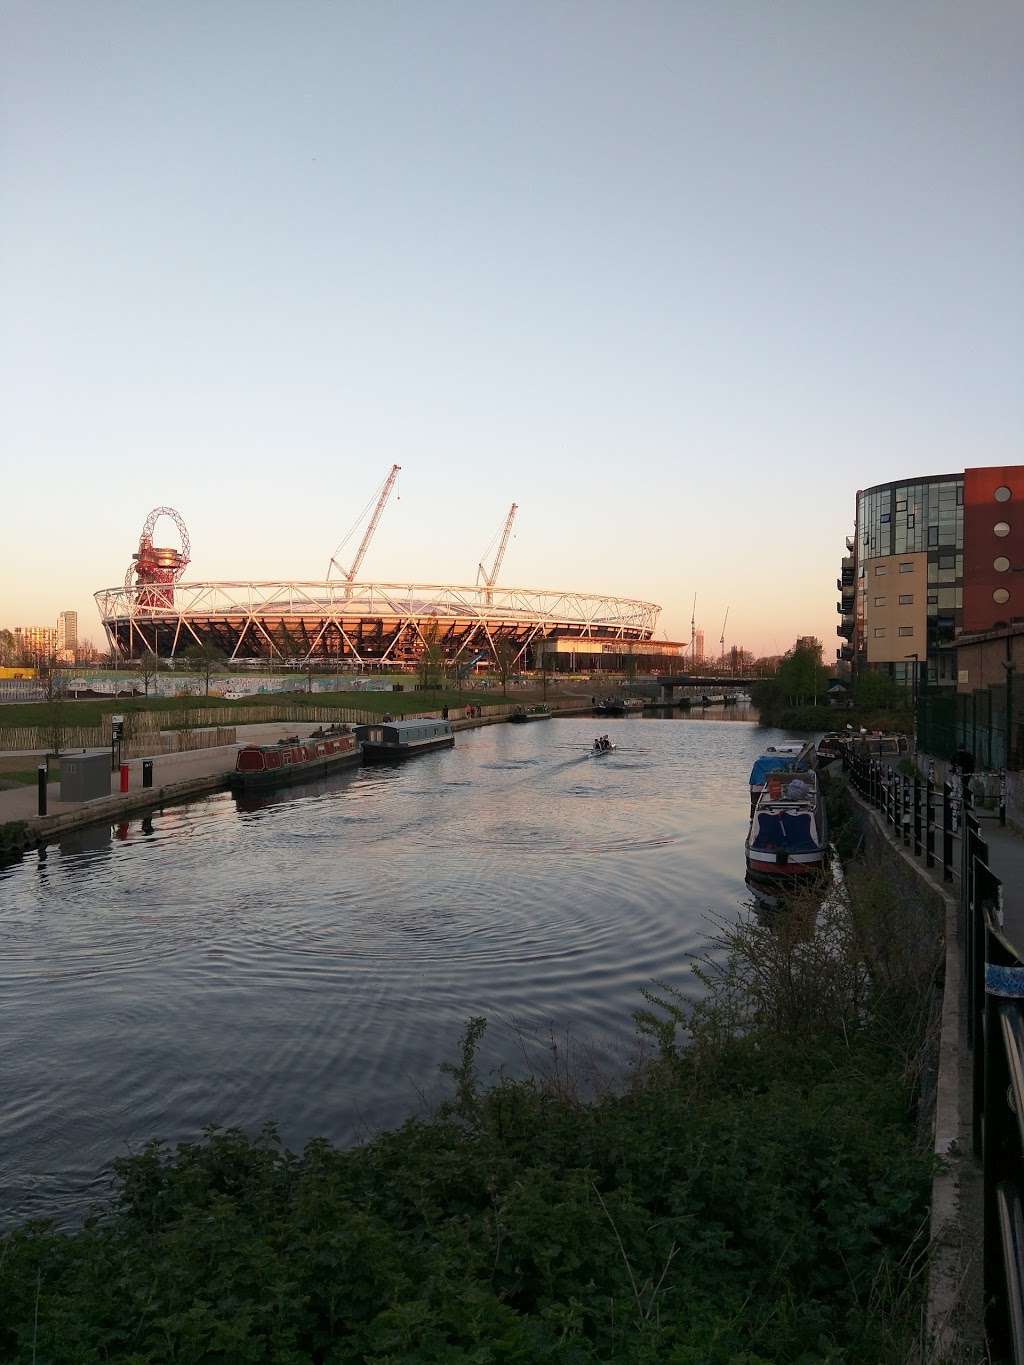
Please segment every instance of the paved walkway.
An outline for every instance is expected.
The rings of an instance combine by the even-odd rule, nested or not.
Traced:
[[[153,787],[158,788],[195,779],[226,774],[234,769],[237,751],[242,743],[272,743],[281,738],[297,734],[304,737],[319,727],[316,723],[287,722],[244,727],[244,739],[235,744],[179,753],[154,755]],[[0,791],[0,822],[34,819],[37,815],[37,788],[28,784],[22,787]],[[48,784],[48,817],[86,809],[93,803],[64,803],[59,800],[60,785],[58,780]],[[129,760],[129,792],[142,790],[142,758]],[[118,771],[110,774],[110,795],[118,795],[120,791]],[[35,761],[33,755],[26,755],[26,767]]]

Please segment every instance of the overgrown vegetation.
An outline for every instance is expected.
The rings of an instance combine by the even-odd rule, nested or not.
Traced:
[[[798,731],[812,732],[851,727],[912,734],[914,725],[911,691],[878,672],[865,672],[857,681],[849,705],[836,708],[827,705],[827,693],[831,680],[821,661],[821,644],[815,640],[796,644],[783,659],[775,676],[756,682],[750,690],[762,724]]]
[[[248,1362],[475,1362],[618,1362],[685,1365],[877,1365],[910,1360],[916,1336],[931,1157],[916,1135],[917,1079],[938,956],[934,930],[897,901],[883,877],[852,867],[847,896],[797,904],[773,920],[723,927],[715,952],[699,966],[708,994],[692,1011],[667,987],[649,991],[636,1023],[649,1050],[620,1091],[584,1101],[565,1073],[484,1084],[475,1059],[485,1020],[470,1021],[458,1061],[448,1066],[453,1095],[436,1113],[345,1152],[317,1140],[298,1156],[283,1149],[272,1127],[255,1138],[218,1129],[172,1151],[159,1142],[116,1164],[118,1189],[112,1206],[72,1234],[32,1225],[0,1242],[1,1361]]]

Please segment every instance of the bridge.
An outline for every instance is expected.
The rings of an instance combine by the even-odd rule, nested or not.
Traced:
[[[681,695],[712,690],[718,693],[742,686],[749,686],[763,679],[760,675],[748,674],[715,674],[682,673],[678,674],[665,674],[638,682],[637,687],[648,691],[656,689],[660,700],[667,705],[675,701],[677,690]]]

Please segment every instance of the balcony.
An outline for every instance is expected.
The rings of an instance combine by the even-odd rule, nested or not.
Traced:
[[[845,539],[845,544],[848,551],[852,554],[855,548],[855,542],[854,537],[848,535]]]
[[[848,614],[844,614],[841,622],[837,627],[837,634],[847,640],[850,640],[854,631],[854,619],[852,615]]]
[[[844,645],[837,650],[837,659],[848,662],[852,662],[854,655],[854,651],[851,645]]]

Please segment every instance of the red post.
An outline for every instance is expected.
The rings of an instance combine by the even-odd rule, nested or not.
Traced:
[[[129,789],[129,763],[122,763],[120,766],[120,791],[125,794]]]

